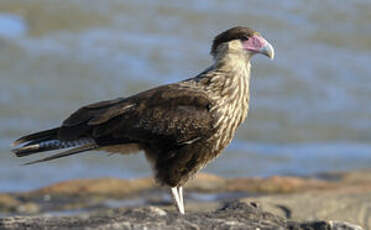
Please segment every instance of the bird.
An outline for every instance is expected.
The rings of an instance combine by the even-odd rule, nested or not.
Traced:
[[[16,147],[12,150],[18,158],[41,152],[64,149],[63,151],[44,158],[26,163],[26,165],[44,162],[88,151],[95,150],[124,154],[139,152],[143,152],[151,165],[155,180],[159,184],[169,188],[178,212],[184,215],[183,188],[184,184],[211,161],[221,154],[224,148],[229,145],[233,138],[237,129],[247,116],[249,108],[249,101],[251,58],[256,54],[262,54],[273,60],[275,51],[272,46],[261,34],[246,26],[235,26],[217,35],[213,40],[210,53],[213,58],[213,64],[196,76],[177,82],[155,87],[131,96],[98,102],[81,107],[62,122],[60,126],[21,137],[12,144]]]

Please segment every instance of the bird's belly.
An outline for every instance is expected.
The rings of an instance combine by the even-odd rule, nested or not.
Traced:
[[[159,149],[155,152],[147,151],[146,152],[147,159],[152,163],[156,181],[160,184],[165,185],[172,187],[182,185],[186,182],[196,173],[204,167],[209,161],[213,160],[218,153],[212,152],[212,146],[213,144],[208,141],[210,140],[205,140],[201,141],[198,141],[175,148],[169,149]]]
[[[120,144],[122,145],[118,145],[106,146],[99,149],[110,153],[128,154],[134,153],[138,152],[142,150],[141,146],[137,144]]]

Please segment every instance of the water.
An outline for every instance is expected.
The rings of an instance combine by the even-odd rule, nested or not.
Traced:
[[[371,2],[366,0],[342,1],[329,0],[321,1],[294,1],[254,0],[247,3],[243,0],[229,1],[216,0],[194,1],[170,1],[68,0],[61,2],[46,0],[1,0],[0,5],[0,81],[0,191],[22,191],[35,188],[66,179],[108,176],[131,178],[151,175],[150,169],[142,155],[118,156],[107,157],[101,152],[91,152],[46,164],[23,167],[24,159],[17,159],[9,152],[11,143],[17,136],[59,125],[61,120],[82,105],[105,99],[132,94],[156,85],[177,81],[195,75],[212,63],[208,52],[214,35],[234,25],[249,25],[264,35],[275,47],[276,57],[273,62],[262,56],[257,56],[253,61],[252,97],[248,121],[239,131],[233,143],[221,157],[204,170],[223,176],[267,176],[275,174],[288,175],[307,175],[324,171],[357,169],[371,167],[371,66]]]

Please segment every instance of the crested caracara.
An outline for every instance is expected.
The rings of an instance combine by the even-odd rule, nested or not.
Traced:
[[[39,132],[22,137],[15,141],[14,145],[22,145],[12,150],[19,158],[32,154],[47,151],[62,149],[67,150],[39,160],[27,163],[32,164],[51,160],[91,150],[103,150],[109,152],[126,154],[130,152],[144,151],[147,159],[152,165],[156,181],[162,185],[169,186],[180,213],[184,214],[182,187],[188,179],[221,153],[226,146],[231,142],[236,130],[247,116],[249,104],[250,60],[254,54],[261,53],[273,59],[274,55],[274,49],[259,33],[247,27],[238,26],[227,30],[216,36],[211,47],[211,52],[214,62],[211,66],[197,76],[176,83],[160,86],[131,96],[100,102],[82,107],[67,118],[59,127]]]

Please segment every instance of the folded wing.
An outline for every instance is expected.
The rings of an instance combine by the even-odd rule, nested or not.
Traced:
[[[175,148],[182,145],[189,144],[200,139],[209,137],[213,132],[213,124],[215,119],[209,110],[211,102],[207,95],[192,88],[183,85],[181,83],[162,86],[149,90],[127,98],[119,98],[112,100],[100,102],[82,107],[66,119],[60,127],[50,130],[40,132],[23,137],[17,140],[15,144],[25,144],[21,147],[13,150],[18,156],[24,156],[40,152],[73,147],[77,150],[57,154],[58,157],[48,157],[44,159],[54,159],[93,149],[107,146],[131,144],[139,144],[143,146],[155,145],[160,147]]]
[[[173,84],[152,89],[125,99],[120,98],[115,100],[102,102],[86,106],[80,109],[64,121],[59,133],[60,139],[67,140],[71,140],[82,137],[91,137],[101,146],[129,143],[158,143],[176,145],[181,145],[200,137],[206,137],[210,135],[212,130],[213,117],[209,110],[211,103],[207,95],[191,88],[184,87],[178,84]]]

